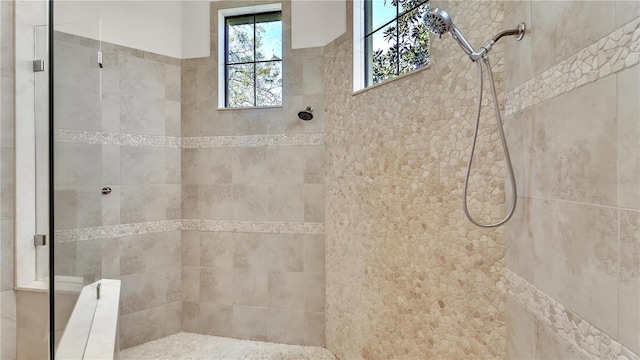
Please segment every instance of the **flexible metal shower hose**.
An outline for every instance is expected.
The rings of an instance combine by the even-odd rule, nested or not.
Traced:
[[[498,103],[496,89],[488,56],[485,53],[482,58],[487,68],[488,75],[490,82],[494,108],[499,132],[511,185],[513,192],[513,199],[510,210],[502,220],[496,223],[488,224],[483,224],[474,219],[470,213],[468,207],[467,195],[469,179],[476,145],[479,127],[481,110],[481,105],[483,93],[483,69],[481,61],[476,61],[478,70],[480,87],[478,95],[478,99],[476,113],[476,121],[467,169],[464,183],[463,196],[464,212],[468,219],[474,224],[480,227],[487,228],[493,228],[505,224],[513,215],[515,211],[517,200],[517,194],[516,183],[512,165],[505,136]]]

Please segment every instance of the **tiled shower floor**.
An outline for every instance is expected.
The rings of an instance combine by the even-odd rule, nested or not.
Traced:
[[[335,360],[336,358],[326,349],[317,347],[288,345],[220,337],[188,333],[180,333],[123,350],[120,354],[120,360],[140,360],[157,359],[176,360],[180,359],[235,360]]]

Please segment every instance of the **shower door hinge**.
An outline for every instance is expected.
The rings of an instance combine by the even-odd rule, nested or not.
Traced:
[[[34,236],[34,246],[36,247],[41,246],[45,246],[46,244],[46,235],[41,234],[37,234],[35,235]]]
[[[41,72],[45,70],[45,64],[44,60],[34,60],[33,63],[33,71],[36,72]]]
[[[97,56],[97,61],[100,68],[103,68],[103,55],[102,51],[98,51]]]

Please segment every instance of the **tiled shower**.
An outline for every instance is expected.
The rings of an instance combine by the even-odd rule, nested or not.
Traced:
[[[119,343],[124,358],[178,358],[175,348],[220,358],[257,357],[326,359],[325,348],[339,359],[574,359],[640,358],[640,12],[638,1],[532,1],[486,2],[432,1],[429,6],[444,8],[474,44],[480,44],[494,34],[523,21],[528,29],[523,41],[501,40],[491,53],[519,195],[516,216],[504,227],[483,230],[468,222],[462,209],[462,190],[478,87],[475,67],[448,36],[430,38],[431,63],[427,68],[354,93],[354,0],[341,1],[346,30],[323,46],[295,46],[295,31],[301,31],[302,2],[281,1],[283,25],[283,107],[255,109],[219,109],[218,10],[273,3],[265,1],[216,1],[209,3],[210,54],[186,59],[56,31],[54,41],[56,110],[54,114],[55,276],[87,285],[104,278],[120,280]],[[5,359],[47,359],[48,324],[46,291],[30,290],[16,280],[21,268],[14,231],[20,222],[14,209],[15,143],[21,139],[14,129],[22,85],[14,81],[24,71],[18,34],[30,8],[17,0],[0,1],[0,114],[0,173],[2,220],[0,224],[0,358]],[[508,206],[512,191],[505,183],[504,157],[489,102],[482,112],[478,151],[469,189],[471,213],[485,219],[499,219]],[[77,292],[58,293],[55,317],[58,340],[73,309]],[[301,122],[296,113],[313,106],[314,120]],[[299,348],[262,347],[263,342],[306,346]],[[95,52],[102,51],[102,69],[95,71]],[[255,341],[232,345],[232,338]],[[322,1],[305,5],[323,9]],[[340,15],[332,10],[323,21]]]

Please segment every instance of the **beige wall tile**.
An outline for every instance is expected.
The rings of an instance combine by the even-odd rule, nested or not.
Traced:
[[[191,266],[182,266],[182,297],[183,301],[188,302],[196,302],[200,301],[200,286],[201,282],[200,269],[202,269],[198,266],[195,267]]]
[[[573,349],[557,335],[551,331],[543,324],[535,320],[535,359],[562,359],[573,360],[584,359],[577,351]]]
[[[632,20],[640,16],[640,5],[637,1],[631,0],[616,0],[616,26],[620,27]]]
[[[618,123],[617,140],[618,147],[617,158],[617,178],[609,180],[616,183],[618,188],[618,206],[633,209],[640,209],[640,154],[638,150],[640,146],[640,101],[640,66],[636,66],[617,74],[617,119]]]
[[[164,305],[166,296],[166,286],[165,281],[166,279],[164,270],[157,270],[155,271],[121,276],[122,285],[121,290],[121,308],[120,312],[121,316]],[[161,330],[164,328],[161,325]]]
[[[121,207],[120,219],[122,223],[136,223],[143,222],[164,220],[166,216],[166,198],[162,196],[165,189],[164,185],[126,185],[121,187],[120,199]]]
[[[101,145],[64,143],[54,143],[57,161],[54,170],[54,183],[58,186],[77,186],[100,185],[102,184],[101,176],[102,173],[101,164],[102,155],[101,150]]]
[[[268,219],[272,221],[305,221],[305,208],[302,185],[293,185],[279,184],[277,185],[269,185],[268,192]]]
[[[165,114],[166,116],[165,133],[168,136],[181,136],[181,101],[165,101]]]
[[[537,35],[532,37],[532,44],[533,64],[536,75],[571,55],[593,43],[616,28],[616,19],[612,16],[603,17],[602,14],[614,14],[616,3],[611,1],[533,1],[531,7],[531,33]],[[584,28],[584,31],[572,31],[578,27]],[[583,26],[587,23],[591,26]]]
[[[317,183],[324,183],[325,172],[324,168],[325,156],[325,146],[305,146],[304,149],[304,184]]]
[[[305,298],[305,311],[310,312],[325,312],[325,274],[305,274],[304,278]]]
[[[507,348],[506,354],[508,359],[533,359],[535,346],[534,316],[523,308],[517,301],[509,296],[507,296],[506,305]]]
[[[181,245],[182,253],[182,257],[181,261],[183,266],[199,266],[201,262],[200,257],[201,257],[200,238],[201,233],[196,231],[182,231],[181,237],[182,247]]]
[[[268,307],[268,277],[266,272],[249,270],[234,269],[232,281],[233,287],[233,304],[262,307]]]
[[[234,205],[233,196],[233,189],[231,185],[201,185],[199,188],[199,213],[201,218],[207,219],[228,220],[233,219],[233,215],[232,210]]]
[[[233,306],[201,303],[199,307],[200,326],[199,333],[217,336],[233,336],[232,326],[233,310]]]
[[[253,147],[249,148],[233,148],[232,179],[233,183],[240,184],[254,184],[263,183],[267,174],[266,157],[267,156],[265,147]]]
[[[269,271],[292,272],[302,272],[304,264],[304,237],[299,235],[283,234],[275,234],[269,237],[271,243],[269,251]]]
[[[303,345],[305,341],[305,313],[302,311],[296,311],[270,308],[268,311],[268,340],[274,342],[285,343],[290,344]]]
[[[611,140],[617,138],[616,122],[615,77],[611,76],[558,97],[536,107],[535,112],[533,151],[531,155],[533,172],[532,177],[532,194],[536,196],[615,206],[617,202],[617,184],[609,179],[616,176],[617,148],[616,142]]]
[[[235,241],[233,233],[202,232],[200,235],[200,265],[206,267],[229,268],[234,267],[234,248],[238,247]]]
[[[121,172],[121,178],[122,184],[128,185],[147,184],[162,184],[166,183],[165,153],[166,149],[161,148],[122,146],[120,150],[121,160],[121,168],[126,170]]]
[[[537,215],[532,207],[532,202],[531,198],[525,197],[519,197],[516,210],[512,219],[505,225],[505,261],[507,268],[533,284],[534,258],[533,246],[535,240],[534,235]]]
[[[267,308],[253,307],[235,305],[233,308],[232,324],[233,332],[233,337],[237,338],[263,341],[267,341],[267,329],[268,312]]]
[[[120,348],[123,349],[161,338],[165,335],[165,307],[162,306],[154,308],[120,316]]]
[[[304,314],[305,320],[305,345],[312,346],[325,347],[325,316],[324,312],[318,313],[311,313],[307,312]]]
[[[269,272],[268,277],[268,293],[269,299],[268,304],[269,308],[275,308],[295,310],[305,310],[305,275],[302,273],[291,273]]]
[[[253,185],[235,184],[233,187],[233,219],[238,220],[265,220],[268,218],[267,211],[267,185]]]
[[[164,100],[165,96],[165,69],[163,64],[132,56],[119,55],[118,63],[120,72],[120,91],[124,94],[139,97],[147,97],[156,99],[160,98]]]
[[[167,304],[182,301],[182,267],[178,265],[178,267],[165,268],[166,284],[165,303]]]
[[[186,302],[182,302],[182,331],[190,332],[194,333],[198,333],[200,329],[199,304],[198,302],[188,302],[184,301]]]
[[[176,303],[167,304],[165,307],[165,337],[182,331],[182,302],[174,302]]]
[[[108,279],[117,279],[120,275],[120,242],[118,238],[113,238],[109,239],[102,239],[102,277]]]
[[[170,184],[181,184],[181,149],[175,148],[165,148],[165,183]]]
[[[16,327],[16,336],[17,342],[16,346],[18,359],[43,359],[47,358],[48,348],[48,326],[47,321],[48,317],[47,300],[48,295],[44,293],[16,291],[16,323],[21,325]]]
[[[182,185],[182,214],[183,218],[187,219],[200,218],[200,214],[199,209],[200,205],[199,198],[199,185]]]
[[[14,223],[12,220],[2,220],[0,223],[0,286],[1,291],[14,290]]]
[[[304,235],[304,272],[308,273],[325,274],[325,239],[324,235]]]
[[[533,77],[534,71],[532,64],[532,35],[526,32],[524,38],[519,41],[512,41],[512,39],[504,39],[505,53],[504,70],[505,90],[510,90]],[[502,23],[506,26],[515,28],[520,22],[524,22],[526,26],[530,29],[532,25],[531,18],[531,1],[514,1],[508,3],[509,11],[505,11],[505,18]]]
[[[16,348],[17,344],[16,333],[16,296],[14,291],[4,291],[0,293],[0,320],[1,318],[0,327],[0,357],[11,360],[16,359]]]
[[[199,164],[199,149],[190,149],[181,149],[181,180],[183,185],[192,184],[198,184],[200,180],[199,179],[199,174],[198,170]]]
[[[122,95],[120,99],[120,130],[124,133],[151,135],[165,135],[165,125],[166,121],[165,112],[165,100],[146,97]]]
[[[640,353],[640,310],[640,267],[640,212],[620,210],[620,268],[618,290],[618,336],[622,344],[628,347],[636,353]]]
[[[198,171],[198,184],[218,184],[231,183],[232,177],[232,169],[233,149],[229,148],[208,148],[204,149],[197,149],[196,151]]]
[[[233,304],[235,297],[233,293],[237,285],[235,282],[235,274],[233,269],[219,268],[211,268],[203,267],[200,271],[200,302],[206,303],[227,304]]]
[[[272,244],[270,240],[274,237],[269,234],[239,233],[234,233],[232,241],[231,245],[232,256],[226,258],[226,261],[232,260],[232,267],[238,269],[248,269],[266,272],[269,266],[269,258],[270,248]],[[232,235],[228,233],[226,236]]]
[[[325,218],[325,186],[322,184],[305,184],[303,188],[304,200],[304,221],[311,222],[324,222]]]
[[[610,335],[617,333],[617,296],[618,232],[618,217],[617,210],[606,208],[572,203],[532,199],[532,213],[536,214],[533,232],[535,258],[533,279],[535,286]]]
[[[267,147],[266,154],[267,170],[268,182],[274,184],[299,184],[303,183],[303,157],[300,146],[272,146]]]

